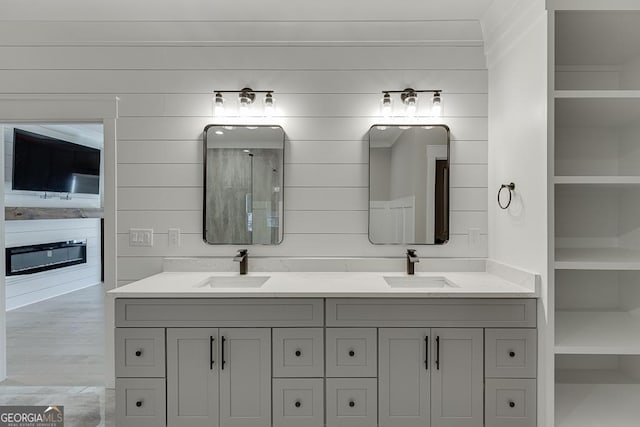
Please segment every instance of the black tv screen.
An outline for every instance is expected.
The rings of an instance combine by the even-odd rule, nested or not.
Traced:
[[[74,193],[99,194],[100,158],[100,150],[19,129],[14,129],[13,175],[12,188],[16,190]]]

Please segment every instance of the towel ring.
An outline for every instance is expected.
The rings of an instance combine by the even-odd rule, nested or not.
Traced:
[[[498,192],[497,197],[498,204],[500,208],[504,210],[508,208],[510,206],[512,199],[512,193],[515,189],[515,184],[512,182],[508,184],[502,184]],[[507,201],[506,205],[503,205],[501,201],[501,193],[504,188],[508,189],[509,195],[508,201]]]

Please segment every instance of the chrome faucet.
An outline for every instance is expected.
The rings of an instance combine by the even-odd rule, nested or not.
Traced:
[[[414,275],[415,271],[415,263],[419,262],[419,258],[417,254],[415,249],[407,249],[407,255],[406,253],[407,261],[407,274],[410,275]]]
[[[240,275],[246,275],[248,270],[248,250],[246,249],[240,249],[237,254],[233,259],[233,261],[238,262],[240,267],[239,272]]]

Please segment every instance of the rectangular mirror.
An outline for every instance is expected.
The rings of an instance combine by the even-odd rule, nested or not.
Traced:
[[[414,244],[434,245],[446,243],[449,239],[449,127],[442,125],[402,125],[398,126],[376,125],[369,129],[369,240],[374,244]]]
[[[284,141],[285,135],[281,126],[236,126],[208,125],[204,132],[204,240],[209,244],[258,244],[269,245],[278,244],[282,241]]]

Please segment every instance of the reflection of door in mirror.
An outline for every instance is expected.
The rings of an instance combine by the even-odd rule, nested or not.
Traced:
[[[209,126],[205,131],[205,171],[204,240],[210,244],[278,244],[282,239],[282,231],[281,222],[283,207],[282,201],[284,133],[280,127],[253,126],[249,127],[219,126]]]
[[[372,243],[401,244],[440,244],[448,242],[448,215],[449,131],[445,126],[373,126],[369,132],[370,146],[370,185],[369,238]]]

